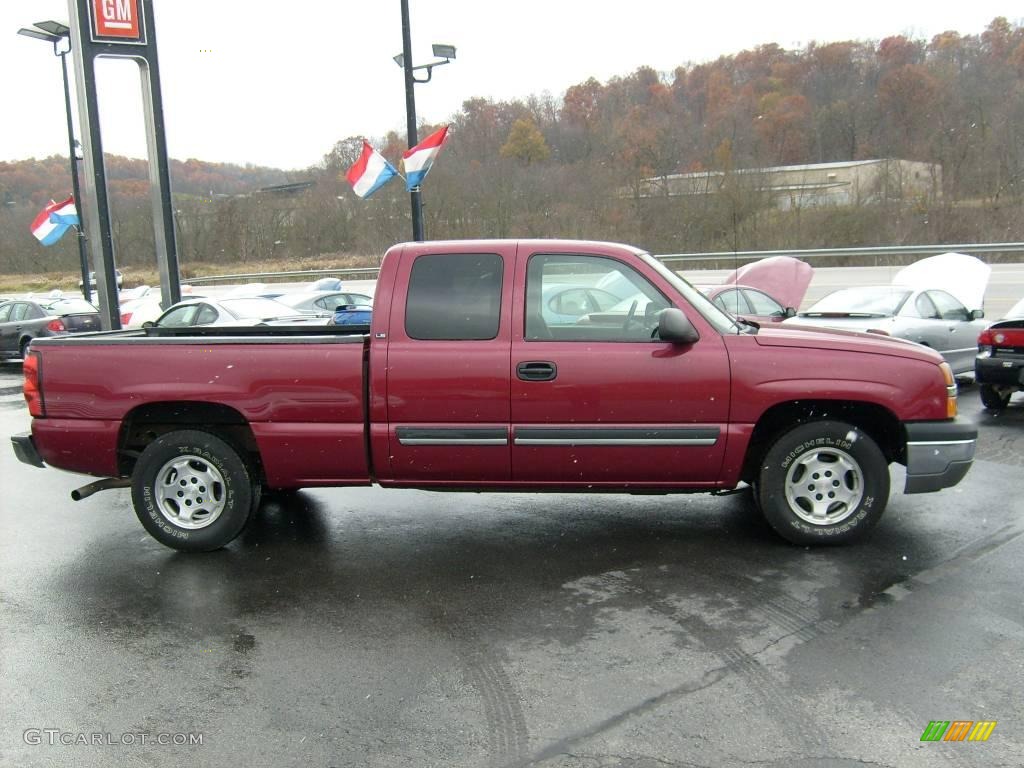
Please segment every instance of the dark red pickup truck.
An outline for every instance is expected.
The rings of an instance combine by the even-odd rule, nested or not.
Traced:
[[[12,438],[17,455],[25,462],[108,478],[75,491],[77,498],[103,488],[130,485],[137,516],[152,535],[171,548],[199,551],[222,547],[240,533],[258,505],[261,489],[369,485],[447,490],[579,491],[627,493],[725,491],[748,484],[768,521],[785,539],[802,544],[852,541],[876,523],[888,502],[891,462],[907,466],[906,493],[937,491],[963,479],[973,459],[977,428],[956,418],[956,388],[950,369],[932,349],[879,335],[754,325],[732,319],[652,256],[628,246],[597,242],[512,240],[409,243],[391,247],[381,266],[371,326],[225,329],[153,329],[34,341],[25,366],[25,393],[33,419],[32,432]]]

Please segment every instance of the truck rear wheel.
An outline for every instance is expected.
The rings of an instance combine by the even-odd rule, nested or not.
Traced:
[[[768,522],[782,537],[795,544],[838,544],[851,542],[863,536],[878,522],[886,507],[890,488],[888,465],[881,451],[873,440],[857,427],[839,421],[817,421],[801,425],[779,436],[768,450],[761,464],[758,483],[758,500]]]
[[[132,497],[136,514],[149,533],[165,546],[184,551],[211,551],[223,547],[239,535],[251,518],[253,509],[258,503],[260,487],[250,467],[238,450],[217,435],[197,430],[179,430],[162,435],[145,448],[136,464],[132,477]]]

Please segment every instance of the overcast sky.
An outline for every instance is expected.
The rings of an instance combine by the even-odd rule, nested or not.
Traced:
[[[352,136],[380,137],[390,130],[405,131],[403,71],[391,59],[402,47],[400,1],[290,0],[273,4],[233,0],[154,0],[169,152],[173,158],[301,168],[317,163],[336,141]],[[505,100],[549,93],[559,98],[567,88],[592,76],[603,82],[646,65],[668,73],[680,64],[704,62],[770,41],[791,49],[813,41],[878,40],[896,33],[927,40],[944,29],[978,35],[997,15],[1019,24],[1024,14],[1020,0],[985,0],[939,3],[934,0],[863,0],[847,3],[749,1],[693,3],[676,0],[637,0],[616,6],[577,0],[521,0],[505,4],[460,0],[410,0],[414,63],[430,61],[430,43],[455,44],[458,60],[434,71],[432,83],[416,86],[417,112],[422,121],[442,123],[471,96]],[[60,68],[49,44],[15,35],[18,27],[45,19],[69,20],[67,0],[0,0],[0,161],[68,153]],[[141,158],[145,152],[137,66],[127,61],[105,61],[99,70],[104,145],[107,151]]]

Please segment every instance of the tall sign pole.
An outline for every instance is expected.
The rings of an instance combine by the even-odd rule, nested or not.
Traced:
[[[152,0],[68,0],[71,23],[71,43],[76,65],[76,77],[85,171],[82,186],[90,203],[87,207],[89,242],[96,271],[102,326],[107,329],[120,329],[120,320],[108,192],[101,134],[94,61],[102,57],[134,60],[139,66],[147,140],[148,158],[156,250],[163,302],[165,307],[180,300],[180,287],[161,93]]]

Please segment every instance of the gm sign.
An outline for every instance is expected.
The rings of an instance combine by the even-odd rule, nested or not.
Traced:
[[[96,42],[146,43],[139,5],[141,0],[92,0],[91,5],[92,26],[91,24],[92,39]]]

